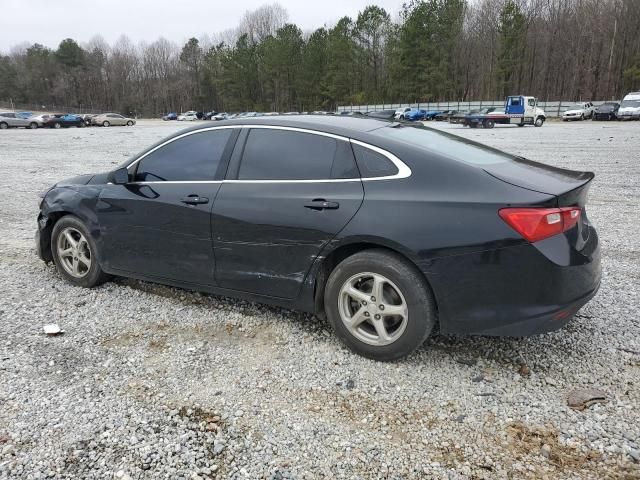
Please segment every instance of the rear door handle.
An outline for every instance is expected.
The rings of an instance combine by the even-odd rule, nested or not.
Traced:
[[[304,207],[315,210],[338,209],[340,204],[337,202],[328,201],[324,199],[315,199],[311,201],[304,204]]]
[[[202,204],[207,204],[209,201],[209,199],[205,197],[202,197],[196,194],[193,194],[182,198],[180,202],[191,205]]]

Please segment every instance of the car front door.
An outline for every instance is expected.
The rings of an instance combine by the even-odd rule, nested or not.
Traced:
[[[121,126],[125,125],[125,119],[123,116],[116,114],[112,114],[108,115],[109,119],[111,120],[109,120],[112,124],[113,125]]]
[[[100,230],[102,262],[106,270],[127,272],[160,279],[167,279],[201,285],[214,285],[214,258],[211,236],[211,209],[220,185],[231,149],[238,131],[231,128],[218,127],[190,132],[178,136],[150,150],[129,166],[130,182],[123,185],[108,184],[101,193],[97,209]]]
[[[347,224],[361,206],[363,199],[363,187],[348,139],[311,131],[281,127],[259,126],[244,129],[236,145],[227,176],[218,193],[213,211],[213,240],[216,259],[216,280],[220,287],[261,295],[284,298],[295,298],[314,260],[331,239]]]

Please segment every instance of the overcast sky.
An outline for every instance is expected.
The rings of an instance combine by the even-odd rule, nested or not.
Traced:
[[[245,12],[273,2],[268,0],[76,0],[0,0],[0,51],[8,51],[11,47],[24,43],[40,43],[50,47],[56,47],[62,39],[70,37],[82,43],[99,34],[109,43],[113,43],[120,35],[125,34],[136,43],[141,40],[153,41],[162,36],[170,40],[180,43],[193,36],[210,35],[236,27]],[[327,24],[331,25],[344,15],[354,17],[367,5],[374,4],[385,8],[394,18],[404,0],[280,0],[277,2],[288,10],[290,22],[295,23],[305,32]]]

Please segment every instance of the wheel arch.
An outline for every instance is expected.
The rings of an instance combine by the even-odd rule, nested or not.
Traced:
[[[428,277],[419,266],[415,258],[400,245],[391,245],[383,240],[371,239],[356,240],[338,245],[323,257],[317,269],[314,280],[314,296],[315,314],[322,318],[325,318],[324,304],[324,296],[326,284],[329,276],[338,264],[347,258],[355,254],[366,250],[377,249],[385,250],[400,256],[410,264],[419,274],[424,280],[427,287],[430,291],[435,305],[436,317],[436,326],[439,326],[438,303],[438,298]]]

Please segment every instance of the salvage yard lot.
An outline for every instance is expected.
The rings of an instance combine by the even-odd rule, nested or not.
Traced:
[[[0,477],[31,478],[42,476],[102,478],[356,478],[636,478],[640,473],[640,234],[640,123],[549,122],[541,128],[508,126],[473,131],[454,124],[427,124],[549,165],[596,172],[587,207],[588,216],[599,231],[603,256],[603,282],[599,294],[560,332],[524,339],[433,337],[411,358],[397,363],[377,363],[352,354],[341,345],[324,322],[304,314],[120,278],[91,291],[72,287],[35,257],[33,246],[38,194],[56,181],[79,174],[110,170],[136,152],[185,125],[174,122],[140,121],[136,127],[1,131],[0,136],[0,398]],[[569,392],[587,386],[606,392],[606,401],[577,412],[566,405]],[[43,336],[42,325],[57,322],[66,332],[58,337]]]

